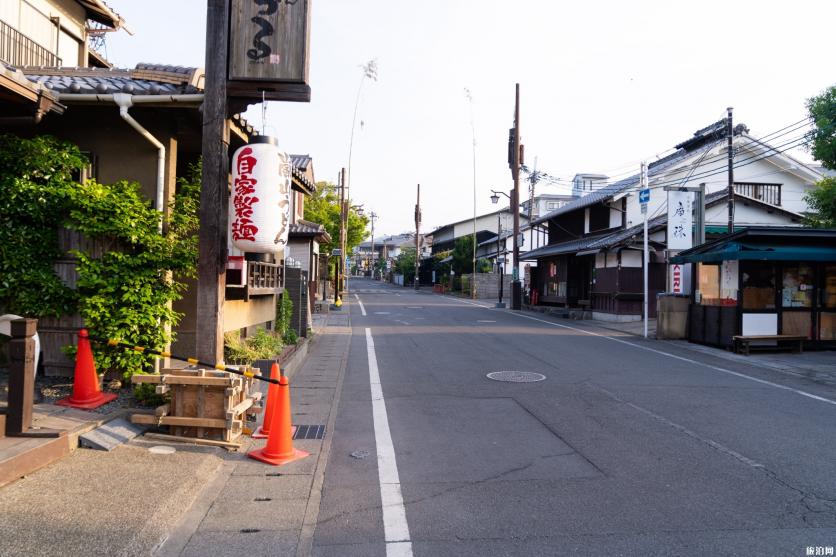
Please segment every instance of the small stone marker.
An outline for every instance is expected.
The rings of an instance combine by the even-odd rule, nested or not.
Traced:
[[[80,443],[82,447],[98,450],[110,451],[119,445],[132,439],[144,431],[145,428],[133,424],[122,418],[118,418],[107,423],[91,431],[80,436]]]

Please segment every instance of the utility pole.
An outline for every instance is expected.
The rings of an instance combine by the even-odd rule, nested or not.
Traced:
[[[705,241],[705,195],[706,183],[700,183],[696,191],[696,208],[695,212],[696,216],[695,228],[697,237],[694,243],[696,245],[702,245]]]
[[[200,192],[199,229],[199,249],[196,314],[201,331],[196,337],[195,352],[198,360],[220,363],[223,359],[223,308],[226,275],[229,160],[229,135],[226,118],[227,106],[227,86],[226,79],[230,0],[207,0],[205,96],[202,111],[202,184]]]
[[[497,270],[499,283],[498,284],[498,301],[495,306],[497,308],[504,308],[506,307],[503,301],[503,284],[504,280],[502,269],[502,264],[500,257],[504,256],[500,247],[502,230],[501,220],[502,210],[497,213],[498,226],[497,224],[497,254],[496,258],[497,264]]]
[[[420,258],[420,228],[421,220],[420,197],[420,184],[417,184],[417,197],[415,209],[415,224],[416,228],[415,237],[415,270],[414,287],[416,291],[419,290],[419,280]]]
[[[727,126],[728,170],[728,233],[734,233],[734,182],[733,159],[734,155],[733,150],[733,130],[732,107],[727,107]]]
[[[520,187],[519,181],[520,167],[522,163],[520,139],[520,93],[519,82],[515,88],[515,103],[513,137],[512,164],[512,174],[514,185],[514,193],[512,201],[513,219],[513,259],[512,306],[512,310],[521,310],[522,302],[522,288],[519,271],[519,238],[520,230],[519,209]]]

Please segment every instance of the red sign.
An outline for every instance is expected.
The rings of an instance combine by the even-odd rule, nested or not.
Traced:
[[[682,279],[682,270],[680,265],[674,264],[671,269],[672,275],[672,292],[676,294],[683,294]]]

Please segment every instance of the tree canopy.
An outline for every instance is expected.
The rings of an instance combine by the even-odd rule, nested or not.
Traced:
[[[812,212],[806,217],[807,224],[817,228],[836,228],[836,178],[832,177],[828,177],[821,180],[817,183],[815,188],[805,195],[805,200],[809,205]]]
[[[406,284],[414,282],[416,255],[416,249],[413,247],[405,247],[398,256],[395,261],[394,266],[395,273],[400,274],[404,276],[404,284]]]
[[[808,99],[807,104],[808,113],[815,127],[808,133],[809,146],[812,156],[828,169],[836,170],[836,85],[833,85],[819,95]]]
[[[460,237],[456,240],[452,254],[452,270],[458,275],[467,274],[473,272],[473,237],[469,235]]]
[[[836,84],[827,89],[819,95],[808,99],[807,108],[814,127],[808,134],[809,148],[813,157],[820,162],[826,168],[836,171]],[[809,204],[811,211],[807,218],[807,223],[812,226],[822,228],[836,228],[836,178],[828,177],[817,182],[815,189],[806,194],[804,199]]]
[[[305,200],[304,218],[309,221],[321,224],[325,227],[331,237],[331,242],[322,244],[323,252],[329,253],[333,249],[339,247],[340,231],[339,189],[332,183],[323,181],[316,184],[317,190],[315,194]],[[346,246],[347,253],[351,253],[352,249],[361,243],[368,235],[366,230],[368,223],[368,218],[358,214],[356,210],[350,208],[348,216]]]

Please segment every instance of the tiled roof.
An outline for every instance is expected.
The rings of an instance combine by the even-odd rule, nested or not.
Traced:
[[[320,224],[302,220],[297,221],[297,223],[291,224],[289,230],[289,234],[296,236],[318,236],[326,242],[331,241],[331,238],[324,226]]]
[[[47,88],[42,86],[27,79],[27,76],[19,69],[13,66],[0,62],[0,76],[6,78],[15,82],[21,86],[31,91],[35,95],[41,93],[53,100],[57,101],[57,96]]]
[[[123,93],[147,95],[170,95],[203,93],[204,70],[197,68],[144,64],[138,64],[135,69],[29,67],[22,69],[29,80],[59,94],[102,94]]]
[[[521,259],[532,260],[537,258],[589,250],[607,249],[631,242],[643,234],[643,223],[624,229],[620,229],[607,234],[585,237],[557,244],[548,245],[521,255]],[[735,192],[735,198],[766,206],[769,210],[782,212],[791,217],[802,218],[800,215],[747,196]],[[727,190],[723,189],[707,194],[705,198],[706,207],[723,202],[728,198]],[[649,232],[654,232],[667,226],[667,213],[649,220],[648,225]]]
[[[547,221],[551,218],[605,201],[621,193],[637,186],[639,182],[639,173],[603,187],[589,194],[567,204],[535,220],[532,224],[536,224]],[[651,178],[668,170],[683,160],[695,155],[694,152],[681,149],[670,155],[648,166],[648,177]]]
[[[724,121],[723,119],[695,132],[693,137],[677,145],[673,153],[648,165],[648,177],[651,178],[669,170],[681,162],[703,150],[709,149],[725,140]],[[565,205],[535,220],[532,224],[544,222],[554,217],[607,200],[638,185],[639,181],[639,173],[605,186],[591,193]],[[735,134],[740,134],[746,131],[745,126],[741,124],[735,128]]]
[[[537,258],[577,252],[588,248],[591,243],[599,240],[609,235],[607,234],[602,234],[598,235],[580,238],[557,244],[548,245],[528,252],[520,255],[520,260],[532,260]]]
[[[294,168],[297,168],[304,172],[308,169],[308,166],[312,159],[309,155],[290,154],[291,161]]]

